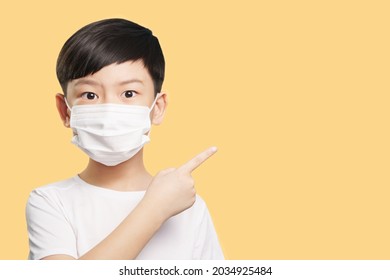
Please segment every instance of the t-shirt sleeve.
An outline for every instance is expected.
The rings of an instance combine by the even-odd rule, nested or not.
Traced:
[[[26,208],[26,216],[29,239],[29,246],[30,248],[29,259],[41,259],[48,256],[58,254],[65,254],[77,258],[76,239],[73,229],[69,222],[59,199],[55,195],[51,195],[42,191],[34,190],[29,197]]]
[[[200,217],[200,223],[198,229],[195,245],[193,259],[210,260],[223,260],[224,256],[220,245],[218,239],[210,214],[205,203],[202,200],[201,202],[203,205]]]

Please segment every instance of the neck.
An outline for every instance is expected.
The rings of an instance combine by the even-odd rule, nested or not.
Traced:
[[[106,166],[100,163],[90,159],[87,168],[79,174],[80,178],[90,184],[101,187],[121,191],[135,191],[146,190],[153,177],[146,171],[143,161],[143,148],[139,152],[130,159],[122,163],[115,166]]]

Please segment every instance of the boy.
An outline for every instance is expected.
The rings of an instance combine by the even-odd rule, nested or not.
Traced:
[[[206,205],[200,197],[195,198],[194,184],[190,173],[215,152],[215,148],[208,149],[177,169],[172,168],[164,170],[153,177],[146,171],[143,162],[143,145],[148,142],[151,123],[157,125],[162,122],[167,102],[166,94],[161,91],[164,75],[165,62],[158,40],[150,30],[124,19],[108,19],[89,24],[72,35],[64,45],[59,55],[57,63],[57,75],[64,94],[56,94],[56,105],[64,125],[73,131],[73,142],[91,158],[86,169],[72,178],[36,189],[30,195],[26,210],[30,248],[29,259],[222,259],[223,255]]]

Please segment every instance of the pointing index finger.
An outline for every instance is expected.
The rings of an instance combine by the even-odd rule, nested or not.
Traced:
[[[217,148],[215,147],[211,147],[202,152],[184,164],[180,167],[178,168],[180,169],[189,173],[190,173],[196,169],[198,167],[205,161],[214,154],[217,150]]]

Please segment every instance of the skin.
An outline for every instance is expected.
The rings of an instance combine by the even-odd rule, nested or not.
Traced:
[[[118,165],[109,167],[90,159],[88,165],[79,175],[84,181],[90,184],[118,191],[133,191],[146,190],[144,197],[137,206],[122,222],[114,231],[92,249],[79,258],[82,259],[135,259],[154,234],[167,219],[189,208],[194,204],[196,195],[193,178],[190,173],[216,152],[217,148],[211,147],[196,156],[178,168],[168,168],[153,176],[146,170],[143,160],[143,149],[130,159]],[[67,100],[70,106],[109,103],[140,105],[151,107],[154,99],[154,91],[153,82],[151,77],[141,61],[128,61],[123,63],[108,65],[92,75],[70,81],[67,88]],[[159,93],[154,107],[150,114],[152,125],[158,125],[162,123],[167,103],[167,93]],[[70,110],[67,108],[63,94],[56,94],[56,101],[57,108],[64,126],[70,129]],[[70,255],[51,255],[42,259],[47,260],[75,260]]]

